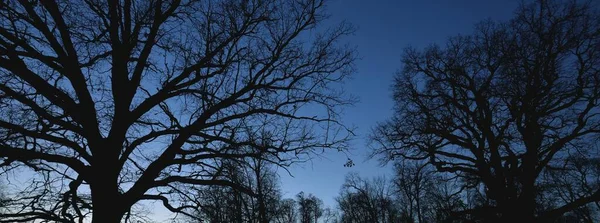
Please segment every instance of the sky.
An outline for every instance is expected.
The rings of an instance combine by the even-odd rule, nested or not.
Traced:
[[[289,169],[293,177],[284,171],[280,171],[281,184],[284,197],[292,197],[299,192],[312,193],[324,201],[325,206],[336,208],[335,198],[338,194],[347,173],[356,171],[360,176],[369,178],[380,176],[392,177],[391,165],[383,166],[376,160],[367,160],[368,151],[367,140],[370,130],[379,122],[392,117],[393,102],[391,98],[391,86],[394,75],[401,67],[400,59],[404,48],[410,46],[421,49],[432,44],[444,44],[447,38],[456,35],[467,35],[472,33],[475,23],[487,19],[498,21],[508,21],[522,0],[369,0],[330,0],[327,6],[327,11],[331,16],[324,26],[333,25],[343,21],[349,22],[358,28],[355,34],[343,39],[352,46],[356,46],[360,60],[356,62],[356,71],[344,85],[345,90],[359,98],[359,102],[352,106],[346,108],[341,120],[346,124],[357,127],[357,136],[352,145],[351,151],[347,154],[331,151],[309,162],[297,165]],[[349,156],[356,165],[352,167],[343,167]]]
[[[292,198],[299,192],[311,193],[323,200],[325,207],[336,208],[335,198],[338,194],[348,172],[356,172],[362,177],[370,178],[378,176],[393,177],[391,165],[383,166],[376,160],[367,160],[368,151],[367,140],[371,130],[377,123],[392,117],[394,103],[391,98],[391,86],[395,73],[402,68],[400,61],[403,49],[409,46],[421,49],[432,44],[444,44],[447,38],[458,35],[469,35],[477,22],[487,19],[498,21],[506,21],[513,17],[513,12],[523,0],[329,0],[326,11],[332,16],[321,27],[333,26],[343,21],[353,24],[357,29],[354,35],[344,38],[344,42],[356,47],[359,59],[356,63],[356,72],[343,85],[345,91],[358,98],[360,102],[346,108],[341,118],[346,125],[356,127],[356,137],[349,152],[345,153],[330,151],[305,163],[298,164],[288,169],[292,176],[285,171],[279,171],[282,193],[285,198]],[[146,204],[144,209],[152,213],[149,217],[158,222],[166,221],[173,215],[157,203]],[[352,167],[343,167],[349,157],[356,164]]]

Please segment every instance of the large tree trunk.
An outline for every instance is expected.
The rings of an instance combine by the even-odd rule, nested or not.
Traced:
[[[119,172],[115,165],[116,161],[112,162],[106,162],[106,160],[113,160],[109,158],[117,155],[108,153],[110,151],[104,151],[99,153],[92,168],[92,179],[89,179],[93,206],[92,209],[92,223],[119,223],[126,211],[118,186],[118,178]]]
[[[120,212],[120,211],[113,209],[112,210],[110,206],[106,207],[98,208],[94,207],[93,209],[94,213],[93,211],[92,223],[119,223],[123,217],[124,213]]]
[[[122,206],[119,201],[120,197],[115,183],[108,183],[102,184],[92,184],[91,189],[92,200],[93,204],[92,213],[92,223],[116,223],[120,222],[122,218],[125,213]]]
[[[523,222],[534,222],[535,218],[536,198],[534,183],[535,180],[531,179],[532,180],[527,180],[526,185],[523,185],[523,190],[518,200],[518,204],[514,207],[518,209],[518,212],[522,217]]]
[[[500,208],[500,213],[501,215],[499,219],[498,223],[511,222],[535,222],[535,218],[534,211],[535,205],[531,206],[530,202],[521,203],[519,202],[515,202],[511,205]]]

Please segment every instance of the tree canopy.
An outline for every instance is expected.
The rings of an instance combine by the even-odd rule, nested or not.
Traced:
[[[374,153],[385,161],[396,159],[424,161],[441,173],[462,179],[461,188],[474,190],[483,195],[488,201],[465,213],[488,213],[481,217],[486,222],[549,222],[566,213],[600,200],[600,183],[597,168],[599,159],[598,140],[600,133],[600,15],[590,4],[576,1],[538,1],[520,6],[513,19],[504,23],[485,21],[477,24],[474,34],[450,38],[444,46],[434,46],[421,50],[409,48],[404,51],[402,71],[398,73],[394,86],[395,114],[393,118],[379,125],[373,133]],[[568,192],[571,196],[557,196]]]
[[[251,194],[255,192],[230,180],[227,165],[244,162],[251,156],[282,167],[302,160],[324,148],[345,149],[351,131],[338,121],[339,107],[353,102],[335,85],[353,71],[354,49],[340,44],[339,40],[354,30],[347,24],[320,28],[318,32],[313,32],[326,17],[323,1],[242,0],[139,0],[100,1],[96,0],[42,0],[24,1],[10,0],[0,2],[0,165],[6,170],[31,172],[33,180],[9,204],[8,212],[0,214],[1,221],[15,222],[36,219],[57,222],[83,222],[86,218],[96,222],[118,222],[130,214],[133,206],[144,200],[160,201],[169,211],[190,214],[193,209],[185,194],[192,188],[207,185],[223,185]]]

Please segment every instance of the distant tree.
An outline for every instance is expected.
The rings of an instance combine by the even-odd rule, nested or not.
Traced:
[[[242,186],[247,189],[252,191],[252,195],[231,187],[215,185],[207,186],[197,190],[194,199],[198,208],[198,212],[196,216],[192,218],[196,221],[207,221],[213,223],[245,223],[249,222],[256,223],[273,222],[275,218],[280,212],[279,202],[281,201],[281,195],[277,176],[271,165],[268,165],[261,160],[231,163],[227,164],[228,168],[226,169],[228,178],[223,178]],[[240,166],[236,163],[251,164],[249,167]]]
[[[298,206],[298,210],[300,223],[318,223],[319,218],[323,215],[323,201],[312,194],[307,195],[303,192],[299,192],[296,196]]]
[[[271,223],[278,211],[278,203],[281,198],[279,184],[279,177],[278,179],[276,173],[270,164],[261,159],[254,159],[251,162],[251,169],[254,175],[254,186],[256,193],[255,197],[257,205],[258,223]]]
[[[431,172],[427,169],[427,165],[424,165],[417,162],[398,162],[394,164],[395,174],[393,182],[395,191],[403,213],[405,214],[407,218],[419,223],[424,222],[424,213],[423,209],[429,205],[425,203],[427,193],[430,188],[434,187],[434,182],[432,179]]]
[[[6,186],[3,181],[0,180],[0,214],[5,212],[4,208],[6,207],[8,202],[8,198],[6,194],[7,189]]]
[[[157,201],[173,212],[193,216],[195,208],[188,195],[191,189],[211,185],[226,186],[245,193],[252,191],[227,179],[225,161],[266,154],[270,162],[284,167],[325,148],[344,149],[351,132],[338,121],[339,106],[353,102],[333,84],[343,81],[352,70],[355,57],[354,48],[340,45],[339,40],[354,29],[346,23],[314,31],[326,17],[323,0],[121,0],[109,1],[87,0],[27,0],[0,1],[0,166],[32,176],[8,212],[0,214],[0,220],[12,222],[31,220],[59,222],[90,221],[95,223],[119,222],[143,201]]]
[[[473,35],[450,38],[444,47],[433,46],[421,51],[410,48],[404,52],[403,69],[397,76],[394,87],[395,114],[392,119],[378,126],[373,134],[375,153],[385,161],[393,159],[422,160],[435,167],[438,172],[461,179],[460,187],[482,194],[485,202],[462,214],[478,214],[484,222],[551,222],[568,213],[600,200],[600,185],[595,182],[599,172],[582,172],[574,168],[578,162],[598,162],[598,140],[600,129],[600,16],[589,2],[539,0],[534,3],[521,6],[511,21],[506,23],[485,22],[479,23]],[[568,197],[543,202],[544,193],[565,194],[572,190]],[[555,183],[545,178],[553,173],[569,177]]]
[[[476,205],[481,205],[471,200],[470,192],[461,187],[460,182],[457,183],[456,179],[448,179],[446,175],[437,173],[432,166],[423,162],[403,160],[394,163],[395,175],[393,181],[394,196],[400,206],[403,222],[444,222],[449,221],[456,222],[472,218],[455,218],[454,213],[465,210],[469,204]]]
[[[349,173],[346,177],[345,183],[343,185],[339,195],[336,199],[341,213],[341,223],[394,223],[399,221],[400,215],[398,206],[407,204],[397,203],[394,199],[394,193],[393,188],[387,180],[381,177],[370,180],[363,179],[355,173]]]
[[[296,223],[298,220],[298,216],[297,205],[295,200],[290,198],[286,198],[288,199],[283,199],[278,202],[277,214],[275,215],[274,220],[275,223]]]
[[[249,222],[254,219],[254,211],[251,196],[233,188],[219,185],[212,185],[199,188],[197,188],[193,198],[197,203],[197,215],[190,219],[200,222],[221,223],[229,222],[236,223]],[[227,173],[226,179],[249,188],[252,179],[245,173],[245,170],[235,165],[227,164],[228,168],[224,169]]]
[[[340,221],[339,212],[336,210],[328,207],[323,210],[323,212],[322,223],[340,223]]]

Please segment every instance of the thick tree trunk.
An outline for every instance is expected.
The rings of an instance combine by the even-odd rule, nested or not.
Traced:
[[[538,154],[542,144],[542,130],[538,123],[538,119],[537,114],[531,114],[528,118],[526,128],[522,133],[525,143],[526,151],[522,159],[521,170],[519,180],[521,188],[519,196],[512,203],[511,207],[508,207],[511,213],[504,213],[511,217],[508,221],[529,222],[535,222],[536,193],[535,184],[537,176],[536,168],[539,164]]]
[[[498,222],[500,223],[503,222],[535,222],[535,220],[534,209],[531,209],[535,207],[534,205],[532,208],[530,204],[520,204],[518,201],[517,203],[513,203],[510,207],[506,207],[502,208],[501,212],[501,216]]]
[[[535,211],[536,203],[535,196],[536,198],[535,191],[534,182],[532,181],[527,183],[529,184],[524,186],[523,185],[523,190],[521,195],[516,206],[520,212],[520,213],[523,217],[521,218],[526,222],[534,222],[535,220]]]
[[[498,204],[500,217],[498,222],[535,222],[536,216],[535,217],[536,199],[535,188],[534,184],[534,180],[527,179],[521,182],[521,190],[519,194],[509,193],[512,195],[504,198],[507,199]]]
[[[93,209],[94,213],[93,211],[92,223],[119,223],[123,217],[124,213],[120,212],[121,211],[114,210],[109,207],[98,208],[94,207]]]
[[[489,194],[490,197],[494,197],[497,204],[497,210],[486,214],[481,213],[485,222],[503,223],[506,222],[534,222],[535,218],[535,210],[536,204],[535,197],[534,180],[521,180],[521,191],[518,191],[513,188],[503,188],[503,190],[497,190]]]
[[[120,222],[122,218],[125,213],[123,206],[119,202],[120,197],[117,191],[114,190],[115,186],[109,185],[109,183],[103,184],[91,186],[92,201],[93,203],[92,216],[92,223],[116,223]]]
[[[516,191],[511,191],[504,194],[503,196],[507,196],[503,202],[499,203],[499,210],[501,215],[499,222],[535,222],[536,195],[535,186],[535,179],[531,176],[535,173],[531,173],[527,178],[521,180],[521,191],[517,195]],[[506,195],[510,194],[510,196]]]
[[[128,209],[121,199],[122,199],[118,185],[118,178],[119,170],[112,164],[116,162],[95,162],[102,165],[96,165],[92,167],[92,179],[90,179],[90,187],[93,205],[92,210],[92,223],[119,223]],[[97,160],[101,160],[102,157],[106,158],[108,154],[101,154],[102,156],[99,155]],[[105,160],[112,160],[110,159],[102,159]]]

